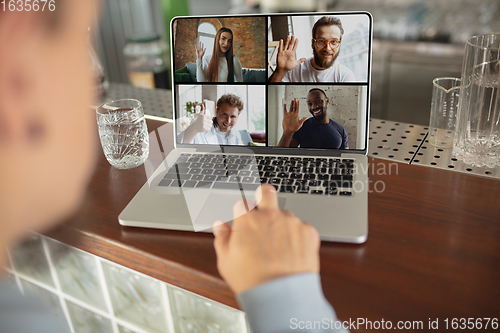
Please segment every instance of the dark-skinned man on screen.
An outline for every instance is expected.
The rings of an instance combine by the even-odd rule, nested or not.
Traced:
[[[338,149],[348,149],[348,138],[345,128],[328,117],[327,111],[327,107],[329,100],[324,91],[317,88],[312,88],[307,95],[307,105],[312,117],[308,118],[307,117],[299,118],[300,101],[296,99],[291,101],[289,110],[287,112],[287,104],[284,105],[284,112],[282,125],[283,127],[283,134],[278,144],[279,147],[287,147],[294,148],[298,147],[305,148]]]

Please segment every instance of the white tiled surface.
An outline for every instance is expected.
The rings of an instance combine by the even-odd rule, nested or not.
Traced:
[[[97,268],[98,264],[93,256],[81,251],[78,251],[59,242],[47,238],[46,240],[49,250],[50,257],[53,264],[60,284],[61,290],[65,293],[83,301],[106,312],[106,305],[103,293],[103,288],[99,276]]]
[[[71,320],[72,327],[75,333],[101,333],[112,332],[112,327],[111,320],[108,318],[83,307],[66,300],[66,304]]]
[[[175,319],[176,332],[182,333],[195,332],[219,332],[224,333],[237,332],[241,332],[245,330],[245,323],[241,321],[241,315],[233,310],[225,306],[205,298],[197,297],[193,297],[193,294],[177,288],[169,288],[169,295],[173,302],[172,312]]]
[[[10,253],[11,264],[7,268],[7,278],[23,292],[33,293],[46,302],[47,306],[62,318],[66,319],[72,333],[198,333],[204,332],[223,333],[250,332],[243,312],[170,285],[142,274],[40,235],[34,234],[28,240]]]
[[[108,285],[108,289],[115,316],[125,321],[129,320],[145,330],[152,332],[165,333],[169,332],[165,318],[164,311],[164,303],[160,288],[160,282],[152,278],[137,274],[127,269],[119,267],[108,262],[104,262],[103,267]]]
[[[11,254],[12,264],[16,271],[23,275],[28,276],[39,282],[54,288],[54,283],[48,261],[44,251],[42,237],[38,235],[34,234],[22,244],[24,245]]]

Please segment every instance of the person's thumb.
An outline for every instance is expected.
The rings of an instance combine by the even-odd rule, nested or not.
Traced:
[[[299,58],[301,59],[297,60],[299,64],[300,64],[307,60],[306,58]]]
[[[214,242],[214,246],[217,256],[219,257],[226,252],[231,235],[232,231],[230,226],[226,223],[222,221],[215,221],[212,227],[212,230],[215,237]]]
[[[300,125],[302,126],[304,122],[308,119],[307,117],[303,117],[300,121]]]

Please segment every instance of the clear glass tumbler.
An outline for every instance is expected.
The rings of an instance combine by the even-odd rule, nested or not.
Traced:
[[[149,137],[146,123],[141,103],[137,100],[131,99],[123,99],[105,103],[97,108],[97,121],[99,129],[99,134],[104,153],[107,159],[112,166],[121,169],[127,169],[136,167],[142,165],[149,155]]]
[[[462,71],[462,86],[459,101],[459,108],[454,145],[453,154],[459,159],[470,165],[491,167],[500,166],[500,103],[498,94],[500,69],[500,34],[490,34],[488,35],[474,36],[469,38],[466,44],[464,61]]]
[[[456,78],[445,77],[443,78],[437,78],[433,80],[433,88],[431,108],[429,127],[429,143],[434,146],[442,148],[451,148],[453,144],[456,120],[457,109],[459,101],[460,84],[461,80]]]

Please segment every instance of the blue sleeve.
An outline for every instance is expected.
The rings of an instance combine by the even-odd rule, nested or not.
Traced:
[[[319,275],[315,273],[304,273],[284,277],[264,283],[242,293],[237,296],[238,301],[242,308],[246,312],[252,331],[256,333],[297,332],[349,332],[341,327],[342,323],[337,320],[335,312],[324,296],[322,289]]]
[[[342,138],[342,147],[340,148],[348,148],[348,136],[346,131],[344,127],[343,129]]]

